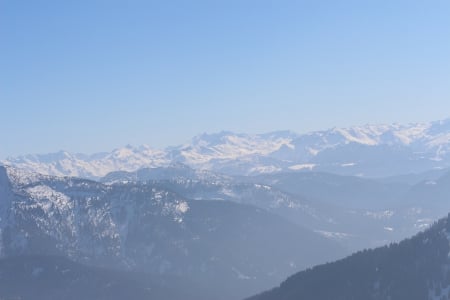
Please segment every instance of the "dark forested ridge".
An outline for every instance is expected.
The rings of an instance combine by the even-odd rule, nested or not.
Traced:
[[[435,299],[444,300],[449,299],[450,283],[449,237],[450,227],[449,216],[433,225],[430,229],[402,242],[371,250],[364,250],[339,261],[318,266],[295,274],[282,283],[279,287],[248,299],[249,300],[291,300],[295,299],[316,300],[348,300],[352,299],[395,300],[416,300]]]

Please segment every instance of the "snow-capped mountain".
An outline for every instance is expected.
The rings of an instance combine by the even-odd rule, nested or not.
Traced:
[[[85,178],[95,178],[103,176],[110,172],[119,170],[132,171],[144,167],[156,167],[168,164],[165,151],[155,150],[145,145],[137,147],[127,145],[125,147],[113,150],[112,152],[98,153],[91,155],[70,153],[65,151],[49,154],[26,155],[14,158],[10,158],[2,163],[8,165],[15,166],[31,172],[57,176],[73,176]]]
[[[311,170],[332,172],[342,174],[376,177],[396,175],[450,166],[450,119],[441,121],[403,125],[398,124],[357,126],[348,128],[336,128],[304,134],[283,131],[264,134],[238,134],[230,132],[222,132],[215,134],[204,134],[193,138],[189,143],[160,150],[153,149],[148,146],[127,146],[108,153],[100,153],[92,155],[74,154],[62,151],[54,154],[40,155],[29,155],[6,159],[3,163],[39,173],[61,176],[68,175],[89,178],[100,178],[113,171],[134,171],[141,168],[161,167],[180,162],[197,169],[211,170],[233,175],[250,175],[288,171]]]

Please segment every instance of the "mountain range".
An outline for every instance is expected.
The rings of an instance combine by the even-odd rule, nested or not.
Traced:
[[[344,129],[339,128],[299,135],[288,131],[254,135],[227,132],[200,135],[187,144],[158,150],[145,146],[135,147],[129,146],[109,152],[89,155],[64,152],[10,158],[0,163],[0,299],[121,299],[126,294],[135,299],[197,299],[237,300],[279,285],[271,291],[255,296],[254,300],[289,299],[446,299],[448,292],[448,219],[443,219],[430,228],[434,221],[450,212],[450,120],[404,125],[369,125]],[[397,270],[402,270],[410,275],[401,280]],[[354,252],[353,256],[330,263]],[[397,242],[425,230],[411,239]],[[281,284],[283,279],[300,271]],[[382,246],[374,250],[360,250]]]
[[[18,156],[5,159],[2,163],[42,174],[61,176],[74,176],[92,179],[98,179],[114,171],[125,171],[132,172],[142,168],[166,167],[174,163],[182,163],[196,169],[208,170],[230,175],[251,175],[295,171],[319,171],[339,174],[369,177],[383,177],[422,172],[437,168],[450,167],[450,119],[440,121],[402,125],[397,124],[356,126],[348,128],[338,128],[301,134],[288,131],[281,131],[263,134],[239,134],[225,131],[213,134],[204,134],[194,137],[189,143],[160,150],[145,145],[136,147],[128,146],[108,152],[89,155],[72,153],[64,151],[50,154]]]

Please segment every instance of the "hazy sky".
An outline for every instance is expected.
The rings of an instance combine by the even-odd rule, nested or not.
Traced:
[[[179,1],[88,0],[66,1],[0,0],[0,159],[10,155],[56,151],[61,149],[88,153],[115,148],[127,144],[146,144],[159,148],[184,142],[199,133],[226,130],[254,133],[286,129],[303,132],[331,127],[370,123],[426,121],[450,117],[450,1],[394,1],[390,0],[326,1],[239,0]]]

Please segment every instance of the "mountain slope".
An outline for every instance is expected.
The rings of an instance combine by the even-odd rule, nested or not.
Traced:
[[[318,266],[291,276],[278,287],[272,290],[250,298],[248,300],[286,300],[301,299],[320,300],[377,299],[405,300],[447,299],[450,291],[450,269],[449,250],[450,222],[449,217],[441,220],[428,230],[402,242],[376,249],[359,252],[347,258],[336,262]]]
[[[215,299],[238,299],[278,283],[287,275],[314,264],[338,257],[344,253],[337,244],[311,231],[302,228],[260,208],[226,201],[197,201],[187,199],[161,185],[149,183],[133,183],[106,185],[92,181],[68,177],[55,177],[24,172],[18,169],[0,167],[0,212],[3,216],[0,225],[0,252],[3,257],[19,255],[56,255],[68,257],[75,261],[96,266],[186,277],[203,287],[214,287],[216,292]]]

